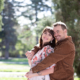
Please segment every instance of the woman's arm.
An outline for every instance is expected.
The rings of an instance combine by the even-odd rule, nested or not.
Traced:
[[[31,73],[26,73],[26,75],[24,75],[28,78],[29,78],[37,76],[42,76],[53,73],[54,71],[54,67],[48,69],[46,69],[37,73],[33,73],[29,72]]]
[[[54,67],[48,69],[46,69],[37,73],[37,76],[42,76],[53,73],[54,71]]]

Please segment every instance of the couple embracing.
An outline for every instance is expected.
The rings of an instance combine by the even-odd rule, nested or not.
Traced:
[[[74,74],[73,65],[75,54],[75,47],[73,42],[71,36],[68,36],[67,33],[67,27],[65,23],[61,22],[57,22],[55,23],[54,23],[52,28],[50,27],[45,27],[42,33],[40,38],[39,45],[34,47],[33,50],[29,51],[27,51],[26,55],[28,59],[29,63],[31,66],[31,67],[30,71],[25,74],[26,77],[30,80],[74,80]]]

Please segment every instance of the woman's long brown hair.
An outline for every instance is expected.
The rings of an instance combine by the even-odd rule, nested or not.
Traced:
[[[39,50],[43,48],[45,46],[50,45],[53,49],[55,46],[55,41],[53,29],[51,27],[47,26],[47,28],[46,26],[42,32],[39,42],[39,46],[36,48]],[[46,42],[43,46],[42,35],[44,32],[49,32],[52,36],[54,39],[53,39],[51,43],[51,41],[47,43]]]

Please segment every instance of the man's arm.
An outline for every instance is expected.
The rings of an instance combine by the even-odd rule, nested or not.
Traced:
[[[53,64],[55,64],[61,60],[62,60],[67,57],[71,55],[69,54],[73,53],[71,52],[74,51],[74,48],[71,46],[67,44],[63,44],[58,47],[60,48],[55,49],[54,53],[53,53],[48,56],[41,62],[34,67],[32,69],[33,72],[35,73],[45,69],[46,68],[52,65]],[[65,45],[67,46],[64,46]]]
[[[39,45],[38,44],[35,46],[34,47],[31,51],[28,51],[24,54],[28,57],[27,58],[31,60],[36,53],[37,53],[39,49]]]
[[[38,45],[34,46],[34,48],[30,51],[33,51],[35,55],[37,53],[39,49],[39,45]]]

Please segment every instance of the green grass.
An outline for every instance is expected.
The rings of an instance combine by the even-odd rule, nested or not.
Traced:
[[[18,65],[27,66],[25,65],[29,66],[28,62],[20,62],[22,63],[16,62],[6,62],[2,61],[1,63],[0,61],[0,67],[2,65],[6,66],[5,65],[9,66],[7,65],[15,65],[13,66]]]
[[[3,59],[0,59],[0,61],[6,62],[10,61],[11,62],[28,62],[28,59],[26,58],[12,58],[7,60]]]
[[[19,78],[15,78],[11,77],[7,78],[2,77],[1,79],[0,77],[0,80],[27,80],[27,78],[22,78],[24,77]]]
[[[0,72],[25,72],[29,71],[30,68],[28,62],[27,58],[12,58],[14,59],[4,60],[0,59],[1,63],[0,64]],[[23,62],[24,63],[19,63],[19,62]],[[8,63],[9,62],[11,63]],[[14,62],[14,63],[13,64],[13,62]]]
[[[25,72],[29,71],[29,67],[30,69],[27,58],[13,58],[8,60],[2,59],[0,59],[0,61],[3,63],[0,63],[0,72]],[[23,77],[6,77],[8,78],[4,77],[0,77],[0,80],[27,80],[27,78]],[[74,78],[74,80],[80,80],[80,78]],[[19,62],[25,62],[21,64]],[[8,62],[12,62],[12,63],[8,63]],[[14,61],[16,63],[13,63]],[[24,74],[23,73],[23,75],[24,75]]]
[[[74,78],[74,80],[80,80],[80,78]]]
[[[30,70],[26,68],[27,69],[20,69],[22,68],[16,69],[18,68],[14,69],[16,68],[13,69],[9,68],[11,69],[5,68],[7,69],[0,69],[0,72],[28,72]]]

